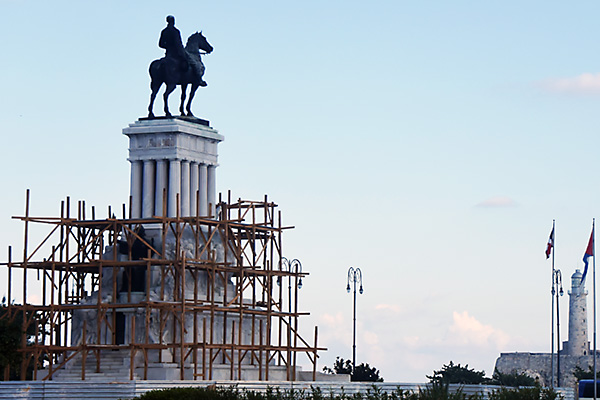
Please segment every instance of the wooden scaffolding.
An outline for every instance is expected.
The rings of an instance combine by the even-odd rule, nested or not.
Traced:
[[[130,379],[147,379],[152,362],[167,362],[178,365],[180,379],[215,380],[214,368],[228,366],[228,380],[243,380],[245,370],[251,369],[259,380],[270,380],[274,370],[285,371],[286,380],[297,380],[297,355],[306,356],[312,366],[312,380],[316,373],[318,353],[316,326],[312,344],[303,339],[298,332],[298,317],[309,314],[298,310],[298,293],[307,274],[297,260],[286,260],[282,250],[282,232],[292,227],[283,227],[277,205],[265,198],[261,202],[218,198],[217,215],[204,217],[158,216],[142,219],[125,218],[126,206],[122,209],[123,218],[116,218],[110,207],[106,219],[97,218],[93,206],[87,219],[85,202],[78,202],[75,217],[69,198],[61,203],[60,217],[35,217],[30,215],[28,190],[24,217],[15,217],[24,222],[24,244],[22,261],[15,261],[9,247],[8,262],[0,264],[6,271],[8,300],[1,318],[22,321],[22,363],[6,367],[3,375],[8,378],[10,368],[19,371],[22,379],[48,379],[77,358],[81,361],[81,379],[86,379],[86,367],[93,359],[98,373],[102,369],[103,355],[110,350],[128,354]],[[28,243],[33,228],[45,230],[45,237],[34,248]],[[126,324],[123,315],[133,315]]]

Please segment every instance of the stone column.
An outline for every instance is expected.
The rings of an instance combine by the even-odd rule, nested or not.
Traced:
[[[128,159],[131,163],[131,218],[154,215],[176,216],[178,208],[181,215],[194,215],[198,213],[205,217],[209,215],[208,202],[216,203],[216,173],[215,169],[218,164],[218,144],[225,139],[205,121],[189,121],[175,118],[171,119],[139,120],[124,128],[123,132],[129,139],[129,155]],[[143,163],[147,160],[154,161],[154,171],[147,165],[145,189],[144,188],[144,170]],[[182,173],[181,164],[184,159],[189,165],[184,165]],[[150,184],[151,171],[156,179]],[[178,206],[176,199],[178,194],[182,194]],[[182,186],[182,178],[189,183]],[[153,198],[149,199],[152,191],[154,192]],[[163,198],[165,191],[167,196]]]
[[[199,171],[199,181],[200,211],[200,216],[208,216],[208,212],[207,197],[208,199],[207,190],[207,176],[208,172],[207,164],[202,163],[204,164],[200,164]]]
[[[142,161],[131,161],[131,173],[130,194],[132,202],[131,203],[131,218],[141,218],[142,198]]]
[[[197,197],[199,186],[199,168],[197,162],[190,162],[190,192],[191,190],[190,197],[190,215],[197,216]]]
[[[143,166],[143,185],[142,190],[143,194],[142,201],[142,218],[149,218],[153,216],[154,209],[155,187],[155,165],[153,160],[145,160]]]
[[[180,160],[171,159],[169,163],[169,178],[168,201],[168,217],[175,217],[177,214],[177,195],[181,195],[181,164]]]
[[[156,169],[156,179],[155,202],[155,215],[163,216],[163,192],[167,189],[168,171],[168,163],[166,159],[157,160]]]
[[[181,216],[186,217],[190,216],[190,202],[191,198],[190,193],[190,162],[184,159],[181,163]]]
[[[208,165],[207,186],[207,201],[209,205],[210,209],[209,211],[209,215],[216,216],[215,212],[216,202],[216,165]]]

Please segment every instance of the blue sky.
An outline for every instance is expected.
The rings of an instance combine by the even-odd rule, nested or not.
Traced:
[[[120,130],[146,113],[149,91],[148,64],[163,54],[156,44],[167,14],[173,14],[184,38],[201,29],[216,50],[205,58],[207,88],[198,91],[193,110],[227,138],[221,145],[217,189],[245,199],[262,199],[265,193],[280,205],[285,224],[297,227],[283,238],[286,256],[299,259],[310,274],[302,289],[301,307],[312,313],[301,325],[308,338],[318,324],[320,344],[331,349],[322,355],[321,365],[331,365],[336,356],[351,357],[352,299],[344,290],[349,265],[363,269],[365,292],[358,300],[357,360],[377,366],[387,381],[418,382],[450,360],[491,373],[500,351],[550,351],[550,264],[542,255],[553,220],[557,220],[556,263],[564,272],[565,289],[575,268],[581,268],[593,217],[599,216],[600,194],[597,175],[600,80],[597,17],[600,5],[593,1],[412,2],[404,1],[203,2],[88,2],[0,0],[0,12],[4,17],[0,109],[3,142],[1,162],[3,195],[0,199],[0,246],[22,246],[22,227],[10,217],[23,214],[25,189],[32,189],[32,214],[57,215],[64,196],[85,200],[101,210],[126,203],[129,190],[128,142]],[[567,339],[567,296],[561,300],[562,338]],[[172,96],[171,109],[176,109],[177,96]]]

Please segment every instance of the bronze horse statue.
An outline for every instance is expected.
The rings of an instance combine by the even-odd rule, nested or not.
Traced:
[[[164,103],[165,117],[171,117],[168,106],[168,98],[171,92],[173,92],[177,85],[181,85],[181,102],[179,110],[182,116],[193,116],[191,109],[191,104],[198,86],[207,86],[206,82],[202,80],[205,69],[200,56],[200,49],[206,54],[212,53],[213,49],[201,32],[196,32],[188,38],[185,48],[187,55],[187,65],[181,65],[182,61],[169,57],[165,57],[154,61],[150,64],[149,71],[151,79],[151,90],[150,103],[148,109],[148,118],[155,118],[153,111],[154,100],[163,83],[167,86],[163,95]],[[184,106],[188,84],[192,84],[187,105],[184,111]],[[194,68],[191,64],[195,62],[199,68]]]

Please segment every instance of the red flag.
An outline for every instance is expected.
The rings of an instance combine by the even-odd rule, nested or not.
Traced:
[[[585,265],[584,270],[581,281],[582,282],[584,281],[587,273],[588,267],[588,258],[594,256],[594,229],[593,227],[591,234],[588,245],[583,257],[583,261]]]

